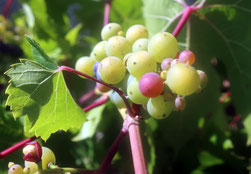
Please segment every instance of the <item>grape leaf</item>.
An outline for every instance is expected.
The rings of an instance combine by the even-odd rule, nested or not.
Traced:
[[[27,35],[26,34],[26,38],[28,42],[29,42],[32,47],[32,55],[35,61],[36,61],[42,65],[53,70],[56,70],[58,68],[56,64],[50,59],[40,47],[36,41],[32,39]]]
[[[15,118],[27,115],[29,119],[34,125],[30,131],[35,133],[36,136],[40,136],[45,140],[49,138],[50,134],[55,132],[58,130],[67,130],[74,127],[80,128],[85,120],[85,115],[81,108],[76,104],[66,86],[63,76],[62,72],[57,72],[47,68],[37,63],[30,60],[21,60],[22,63],[14,64],[10,70],[5,73],[11,78],[10,84],[6,91],[9,96],[5,105],[9,105],[12,111]]]

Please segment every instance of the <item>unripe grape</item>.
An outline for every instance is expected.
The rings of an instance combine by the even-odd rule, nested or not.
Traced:
[[[184,110],[186,106],[186,102],[184,98],[180,96],[177,96],[175,100],[175,101],[174,105],[176,110],[180,111]]]
[[[128,39],[131,44],[132,44],[137,40],[141,38],[148,38],[148,32],[145,26],[137,24],[138,25],[134,25],[129,28],[126,33],[126,34],[127,41]]]
[[[149,72],[155,72],[156,66],[157,66],[156,62],[152,56],[151,54],[146,51],[139,51],[134,53],[129,57],[129,58],[127,62],[127,68],[130,74],[131,74],[139,80],[143,75]]]
[[[13,165],[10,169],[9,167],[8,174],[23,174],[23,169],[21,165],[17,164]]]
[[[25,161],[25,168],[28,168],[29,169],[31,174],[36,173],[34,172],[38,171],[38,166],[35,162],[31,162]]]
[[[101,32],[101,36],[103,40],[108,40],[110,37],[118,35],[118,34],[122,29],[120,25],[116,23],[110,23],[106,25],[105,25],[102,30]]]
[[[109,92],[109,96],[112,102],[119,108],[124,108],[125,106],[125,104],[123,100],[117,92],[114,92],[113,90]]]
[[[151,73],[147,73],[142,76],[139,82],[139,88],[142,94],[147,97],[152,98],[159,96],[163,91],[164,87],[161,77],[156,73],[150,72]]]
[[[107,86],[100,83],[96,83],[96,87],[100,92],[105,93],[111,90],[111,88],[107,87]]]
[[[164,95],[160,95],[160,96],[154,98],[150,98],[150,99],[147,104],[147,110],[149,114],[153,117],[157,119],[162,119],[167,117],[172,112],[173,108],[173,103],[170,101],[166,100],[163,96]]]
[[[106,51],[105,50],[105,46],[107,43],[107,41],[102,41],[98,43],[98,45],[97,43],[93,49],[92,54],[93,52],[93,57],[94,57],[96,61],[100,61],[104,59],[106,57],[107,57]]]
[[[147,51],[148,50],[148,46],[149,40],[145,38],[141,38],[141,39],[136,40],[133,45],[132,47],[132,51],[134,52],[141,51]]]
[[[160,75],[163,80],[167,79],[166,78],[167,72],[169,71],[165,70],[163,71],[161,71]]]
[[[126,57],[125,55],[123,59],[123,64],[124,64],[126,68],[127,66],[127,61],[129,58],[133,53],[128,53],[127,55],[126,53]]]
[[[116,84],[120,82],[124,78],[126,71],[125,67],[123,64],[122,60],[118,58],[113,56],[108,56],[110,57],[107,57],[101,61],[99,66],[98,68],[98,72],[99,74],[101,79],[105,82],[111,84]]]
[[[94,76],[93,66],[95,62],[92,58],[85,56],[86,57],[82,57],[78,59],[75,65],[75,69],[81,72],[91,76]]]
[[[195,92],[199,89],[200,85],[200,78],[196,70],[191,66],[187,64],[182,63],[178,63],[171,67],[168,71],[166,79],[166,82],[168,86],[172,91],[173,92],[179,95],[186,96],[191,94]]]
[[[148,50],[150,54],[152,54],[156,61],[160,63],[166,58],[173,58],[176,56],[178,49],[178,44],[176,38],[171,34],[167,32],[162,32],[155,34],[150,40],[148,46]]]
[[[164,70],[168,70],[171,66],[171,62],[175,59],[171,58],[168,58],[164,59],[161,63],[161,69]]]
[[[46,147],[42,147],[42,167],[43,169],[47,169],[48,167],[48,165],[51,161],[54,165],[56,163],[56,159],[54,154],[52,150]]]
[[[129,82],[127,89],[127,94],[130,100],[135,103],[138,104],[143,104],[147,103],[147,102],[149,98],[148,98],[143,95],[142,94],[139,89],[139,83],[136,78],[132,78]]]
[[[122,61],[124,57],[127,53],[131,52],[131,46],[128,40],[125,38],[121,36],[114,36],[112,37],[108,40],[106,45],[105,48],[105,49],[107,56],[115,56],[121,59]]]
[[[197,72],[199,75],[201,81],[200,86],[202,89],[205,87],[208,82],[208,79],[206,73],[200,70],[197,70]]]
[[[182,51],[179,56],[179,61],[182,63],[189,63],[187,64],[192,65],[195,61],[195,56],[192,51],[188,50],[184,50],[186,51]]]

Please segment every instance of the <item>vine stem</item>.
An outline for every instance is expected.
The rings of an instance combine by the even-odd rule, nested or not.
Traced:
[[[9,11],[9,9],[11,5],[13,0],[8,0],[5,7],[3,12],[3,16],[6,18]]]
[[[102,98],[95,102],[91,104],[84,108],[83,109],[84,112],[86,112],[90,110],[103,104],[107,102],[108,100],[108,96],[106,95],[105,94]]]
[[[112,89],[120,95],[120,96],[123,100],[126,106],[128,114],[132,117],[135,117],[135,115],[132,110],[124,92],[123,92],[117,88],[111,85],[104,82],[93,77],[78,71],[74,69],[67,66],[60,66],[57,71],[59,72],[64,70],[87,78],[94,81],[102,84]]]
[[[105,4],[104,18],[104,25],[108,24],[109,22],[109,16],[110,12],[111,0],[107,0]]]
[[[177,37],[184,25],[188,19],[190,15],[193,11],[194,9],[192,7],[188,6],[187,7],[186,6],[182,16],[174,30],[172,34],[176,37]]]
[[[87,101],[96,95],[95,89],[92,89],[92,90],[85,94],[80,98],[79,97],[78,103],[82,104],[83,103]]]
[[[18,143],[13,146],[12,146],[5,150],[1,152],[0,153],[0,159],[5,157],[14,152],[25,145],[27,143],[32,141],[36,139],[38,137],[33,136],[35,137],[28,138]]]

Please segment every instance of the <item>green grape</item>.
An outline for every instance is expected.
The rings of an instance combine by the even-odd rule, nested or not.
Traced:
[[[123,63],[125,66],[126,68],[127,64],[127,61],[132,54],[133,53],[129,53],[125,55],[123,59]]]
[[[155,70],[157,66],[156,62],[152,55],[146,51],[139,51],[132,54],[127,61],[127,68],[130,74],[131,74],[139,80],[143,75],[149,72],[155,72]]]
[[[94,58],[95,58],[96,61],[100,61],[104,59],[106,56],[107,58],[107,55],[105,51],[105,46],[107,43],[107,41],[102,41],[98,43],[98,45],[97,43],[93,49],[92,53]]]
[[[93,66],[95,63],[94,59],[93,59],[89,57],[85,56],[80,58],[79,58],[76,63],[75,65],[75,69],[81,72],[91,76],[94,76]],[[85,78],[82,76],[81,76],[81,77]]]
[[[35,162],[31,162],[25,161],[25,168],[28,168],[29,169],[31,174],[36,173],[34,172],[38,171],[38,166]]]
[[[173,102],[169,100],[166,100],[164,96],[162,95],[159,96],[154,98],[152,98],[150,99],[147,104],[147,110],[149,114],[153,117],[157,119],[162,119],[167,117],[172,112],[173,108]]]
[[[161,71],[160,75],[163,80],[167,79],[166,78],[166,76],[168,71],[166,70],[162,70],[164,71]]]
[[[13,166],[9,168],[8,173],[9,174],[23,174],[23,169],[21,165],[16,164],[14,165]]]
[[[119,108],[124,108],[125,106],[125,104],[123,100],[117,92],[114,92],[113,90],[109,92],[109,96],[112,102]]]
[[[136,78],[134,78],[130,80],[127,88],[127,92],[129,99],[133,102],[137,104],[146,104],[149,98],[146,97],[140,92],[139,87],[139,83]]]
[[[126,74],[122,81],[117,84],[113,85],[118,88],[119,88],[123,91],[126,92],[127,88],[127,82],[130,75],[131,74],[127,73]]]
[[[176,38],[171,34],[167,32],[162,32],[155,34],[150,40],[148,45],[148,49],[149,53],[151,53],[157,62],[161,63],[165,58],[174,58],[176,55],[178,51],[178,44]]]
[[[118,34],[122,29],[120,25],[116,23],[110,23],[106,25],[105,25],[102,30],[101,32],[101,36],[103,40],[108,40],[110,37],[118,35]]]
[[[125,38],[121,36],[114,36],[112,37],[108,40],[106,45],[105,48],[106,54],[109,56],[115,56],[121,59],[122,61],[124,57],[127,53],[131,52],[131,46],[128,40]]]
[[[56,163],[56,159],[54,154],[53,151],[46,147],[42,147],[42,159],[41,157],[42,161],[42,167],[43,169],[47,169],[48,167],[48,165],[51,161],[54,165]]]
[[[101,61],[98,67],[98,73],[101,79],[105,82],[111,84],[116,84],[123,80],[124,77],[126,72],[125,66],[123,64],[122,60],[118,58],[113,56],[108,56],[110,57],[107,57]]]
[[[135,41],[132,47],[132,51],[134,52],[141,51],[147,51],[148,49],[148,47],[149,39],[144,38],[140,38],[142,39],[137,39],[139,40]]]
[[[145,26],[137,24],[138,25],[134,25],[129,28],[126,33],[126,34],[127,41],[128,39],[131,44],[132,44],[137,40],[141,38],[148,38],[148,32]]]
[[[191,66],[187,64],[182,63],[178,63],[174,65],[168,70],[166,78],[166,82],[169,88],[175,93],[182,96],[186,96],[191,94],[195,92],[199,89],[200,85],[200,78],[196,70]]]

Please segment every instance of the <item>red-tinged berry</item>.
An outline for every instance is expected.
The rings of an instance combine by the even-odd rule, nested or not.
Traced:
[[[185,50],[184,52],[183,50],[179,56],[179,61],[182,63],[189,63],[187,64],[192,65],[195,61],[195,56],[193,52],[188,50]]]

